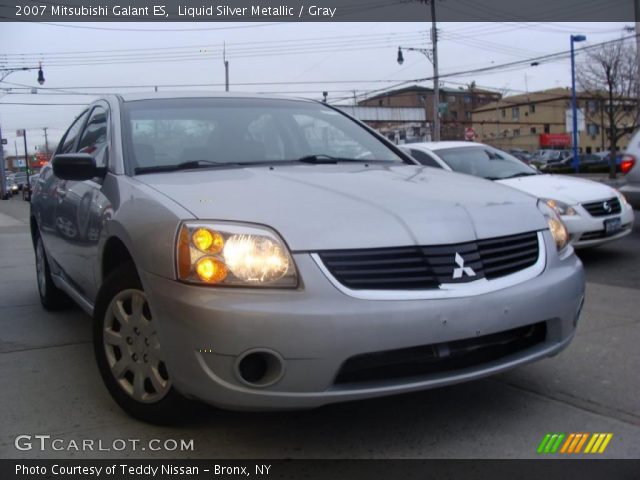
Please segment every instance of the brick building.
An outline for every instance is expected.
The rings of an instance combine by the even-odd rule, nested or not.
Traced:
[[[476,88],[473,83],[467,88],[452,89],[444,87],[440,89],[441,140],[463,140],[464,129],[472,124],[472,111],[480,107],[500,99],[501,94]],[[433,89],[416,85],[389,91],[368,98],[359,102],[360,106],[391,107],[414,107],[424,108],[429,129],[433,121],[433,104],[434,98]]]
[[[571,148],[572,143],[570,130],[566,129],[566,113],[571,107],[571,90],[567,88],[556,88],[547,90],[505,97],[498,101],[481,106],[473,111],[473,126],[478,141],[503,149],[521,149],[529,151],[548,148],[565,149]],[[602,99],[578,92],[577,97],[577,107],[584,112],[584,130],[579,132],[579,148],[581,152],[592,153],[608,150],[608,121],[605,112],[606,106]],[[624,150],[629,142],[633,127],[636,113],[636,101],[630,100],[627,114],[628,122],[618,126],[628,125],[628,133],[618,141],[618,147]]]

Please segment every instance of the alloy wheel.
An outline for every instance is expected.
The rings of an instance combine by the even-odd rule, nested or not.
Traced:
[[[146,296],[142,290],[128,289],[120,292],[113,298],[106,311],[103,328],[103,345],[110,370],[120,387],[133,399],[142,403],[154,403],[159,401],[169,392],[171,385],[165,364],[162,359],[159,341]]]

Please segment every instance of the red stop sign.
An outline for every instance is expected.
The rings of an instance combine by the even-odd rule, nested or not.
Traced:
[[[464,138],[469,141],[474,139],[475,137],[475,132],[473,128],[471,127],[466,127],[464,133]]]

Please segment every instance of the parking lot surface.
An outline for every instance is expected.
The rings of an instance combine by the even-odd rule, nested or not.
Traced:
[[[611,432],[614,436],[602,458],[640,458],[640,374],[640,213],[636,212],[635,232],[621,241],[579,253],[587,272],[587,298],[576,337],[568,349],[558,356],[498,376],[466,384],[406,395],[330,406],[311,411],[272,413],[239,413],[203,408],[195,420],[181,427],[163,428],[144,424],[126,417],[110,398],[99,377],[91,347],[91,319],[78,308],[52,314],[41,309],[37,291],[33,251],[28,228],[28,203],[17,197],[0,203],[0,390],[0,458],[8,458],[286,458],[536,458],[536,448],[547,432]],[[17,450],[15,440],[18,435],[47,435],[62,440],[56,444],[62,450],[44,449]],[[155,450],[167,440],[170,449],[181,440],[192,441],[193,449],[171,451]],[[79,451],[72,447],[84,439],[101,441],[101,449]],[[115,439],[138,440],[136,448],[113,449],[123,444]]]

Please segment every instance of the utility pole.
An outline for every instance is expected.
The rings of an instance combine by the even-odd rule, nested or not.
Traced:
[[[49,152],[49,148],[48,139],[47,133],[48,127],[43,127],[44,134],[45,140],[45,152],[48,157]]]
[[[229,90],[229,62],[226,58],[226,46],[224,42],[223,44],[223,59],[225,70],[225,91],[228,92]]]
[[[1,126],[0,129],[0,199],[4,200],[7,199],[6,184],[5,177],[6,179],[5,172],[4,151],[3,142],[4,140],[2,136]]]
[[[434,136],[433,141],[440,141],[440,128],[439,105],[440,101],[439,88],[439,79],[437,47],[438,34],[437,33],[436,19],[435,0],[430,0],[432,27],[432,54],[434,74]],[[640,0],[636,0],[637,3]]]
[[[638,72],[637,73],[636,84],[639,90],[640,90],[640,5],[640,0],[634,0],[635,31],[636,39],[636,55]],[[638,123],[640,123],[640,103],[638,106]],[[640,91],[635,94],[640,98]]]
[[[27,148],[27,144],[26,129],[22,129],[23,134],[24,146],[25,156],[25,160],[27,179],[26,185],[29,186],[30,184],[29,163],[28,153]]]

